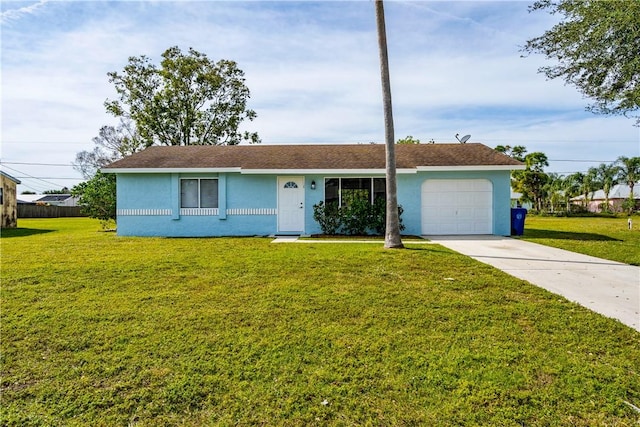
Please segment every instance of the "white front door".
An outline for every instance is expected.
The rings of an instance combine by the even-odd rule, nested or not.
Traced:
[[[493,188],[491,182],[485,179],[428,179],[422,183],[422,235],[453,235],[476,234],[492,234]]]
[[[278,232],[287,233],[304,233],[304,228],[305,209],[304,202],[304,177],[278,177]]]

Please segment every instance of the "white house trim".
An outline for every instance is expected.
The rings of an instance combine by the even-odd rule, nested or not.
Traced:
[[[494,165],[490,166],[486,165],[475,165],[471,166],[416,166],[417,171],[436,171],[440,172],[445,171],[494,171],[498,170],[502,171],[507,170],[525,170],[527,166],[523,165]]]
[[[274,209],[268,208],[237,208],[235,209],[227,209],[226,211],[227,215],[277,215],[277,209],[273,208]]]
[[[103,168],[100,172],[109,173],[135,174],[146,173],[218,173],[241,172],[241,168],[237,167],[231,168]]]
[[[180,208],[180,216],[217,216],[219,213],[219,208]]]
[[[260,174],[297,175],[325,175],[329,174],[334,175],[351,175],[355,174],[366,175],[378,174],[383,175],[385,174],[385,169],[242,169],[241,174]],[[399,168],[395,170],[399,174],[413,174],[417,173],[417,170],[413,168]]]
[[[284,175],[295,174],[295,175],[312,174],[385,174],[385,169],[245,169],[238,167],[232,168],[103,168],[100,172],[109,173],[136,174],[147,173],[227,173],[258,174],[263,175],[265,174]],[[402,174],[414,174],[418,172],[415,168],[398,168],[395,173]]]
[[[172,209],[117,209],[117,216],[168,216],[172,215]]]

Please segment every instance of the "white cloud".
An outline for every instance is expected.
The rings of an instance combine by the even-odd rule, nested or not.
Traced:
[[[257,130],[265,143],[382,141],[383,133],[380,80],[373,5],[370,1],[354,2],[73,2],[33,3],[7,10],[3,1],[2,86],[2,161],[71,162],[78,151],[92,148],[91,139],[102,125],[116,122],[104,112],[103,101],[116,95],[105,73],[122,70],[129,56],[146,55],[156,61],[168,46],[192,47],[208,54],[211,59],[234,59],[245,72],[252,97],[249,104],[258,114],[257,120],[244,125],[247,130]],[[550,27],[558,17],[526,13],[527,2],[386,2],[386,6],[396,137],[412,135],[426,141],[432,137],[439,142],[454,141],[454,133],[472,133],[472,141],[496,144],[526,145],[530,151],[546,151],[550,158],[582,155],[597,158],[640,154],[639,133],[630,120],[594,116],[583,112],[586,102],[574,88],[546,79],[535,71],[545,62],[539,57],[520,58],[519,45]],[[25,173],[67,176],[75,174],[72,170],[39,168]]]
[[[36,13],[48,3],[51,1],[49,0],[41,0],[35,3],[15,9],[10,9],[3,11],[0,15],[0,23],[4,24],[9,22],[16,21],[28,15],[31,15]],[[3,3],[3,9],[9,7],[7,3]]]

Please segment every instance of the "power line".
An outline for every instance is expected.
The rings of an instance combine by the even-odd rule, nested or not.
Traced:
[[[42,163],[20,162],[14,162],[0,161],[0,164],[8,164],[21,165],[42,166],[54,166],[71,167],[75,167],[76,165],[72,163],[68,164],[48,163]]]
[[[83,179],[84,178],[76,177],[75,178],[69,177],[44,177],[24,176],[16,176],[16,178],[23,179],[30,179],[28,178],[42,180],[51,179],[70,180],[78,180],[82,181]]]
[[[78,145],[86,145],[91,143],[89,142],[77,142],[55,141],[19,141],[7,140],[3,140],[2,143],[5,144],[55,144]]]
[[[58,187],[63,187],[58,184],[59,183],[54,183],[50,181],[46,181],[45,179],[41,178],[35,177],[24,172],[8,166],[4,166],[4,167],[20,174],[24,174],[26,176],[21,178],[30,178],[39,180],[46,183],[50,185],[54,185]],[[53,179],[59,179],[57,178],[50,178]]]
[[[27,184],[24,183],[24,181],[21,185],[27,188],[36,192],[36,193],[38,192],[47,191],[45,190],[38,189]]]
[[[590,163],[594,162],[607,163],[613,163],[617,161],[615,160],[588,160],[568,159],[548,159],[548,161],[561,162],[579,162]]]

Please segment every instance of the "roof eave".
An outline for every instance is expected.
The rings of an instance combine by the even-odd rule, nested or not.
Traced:
[[[417,171],[500,171],[523,170],[527,169],[525,165],[462,165],[460,166],[417,166]]]
[[[238,167],[230,168],[191,168],[183,167],[181,168],[104,168],[100,171],[104,173],[127,174],[160,173],[236,173],[257,175],[276,174],[290,175],[295,174],[301,175],[324,174],[385,174],[385,169],[369,169],[365,168],[353,169],[255,169],[246,169]],[[395,173],[402,174],[414,174],[418,171],[413,168],[398,168]]]
[[[177,168],[102,168],[101,173],[116,173],[114,174],[123,173],[135,174],[152,173],[218,173],[237,172],[241,172],[241,168],[237,167],[229,168],[190,168],[181,167]]]
[[[337,168],[335,169],[324,168],[320,169],[242,169],[241,174],[284,174],[289,175],[293,174],[308,175],[319,175],[354,174],[371,174],[384,175],[386,171],[383,169],[359,168],[350,169],[346,168]],[[414,174],[418,171],[413,168],[397,168],[395,173],[402,174]]]

